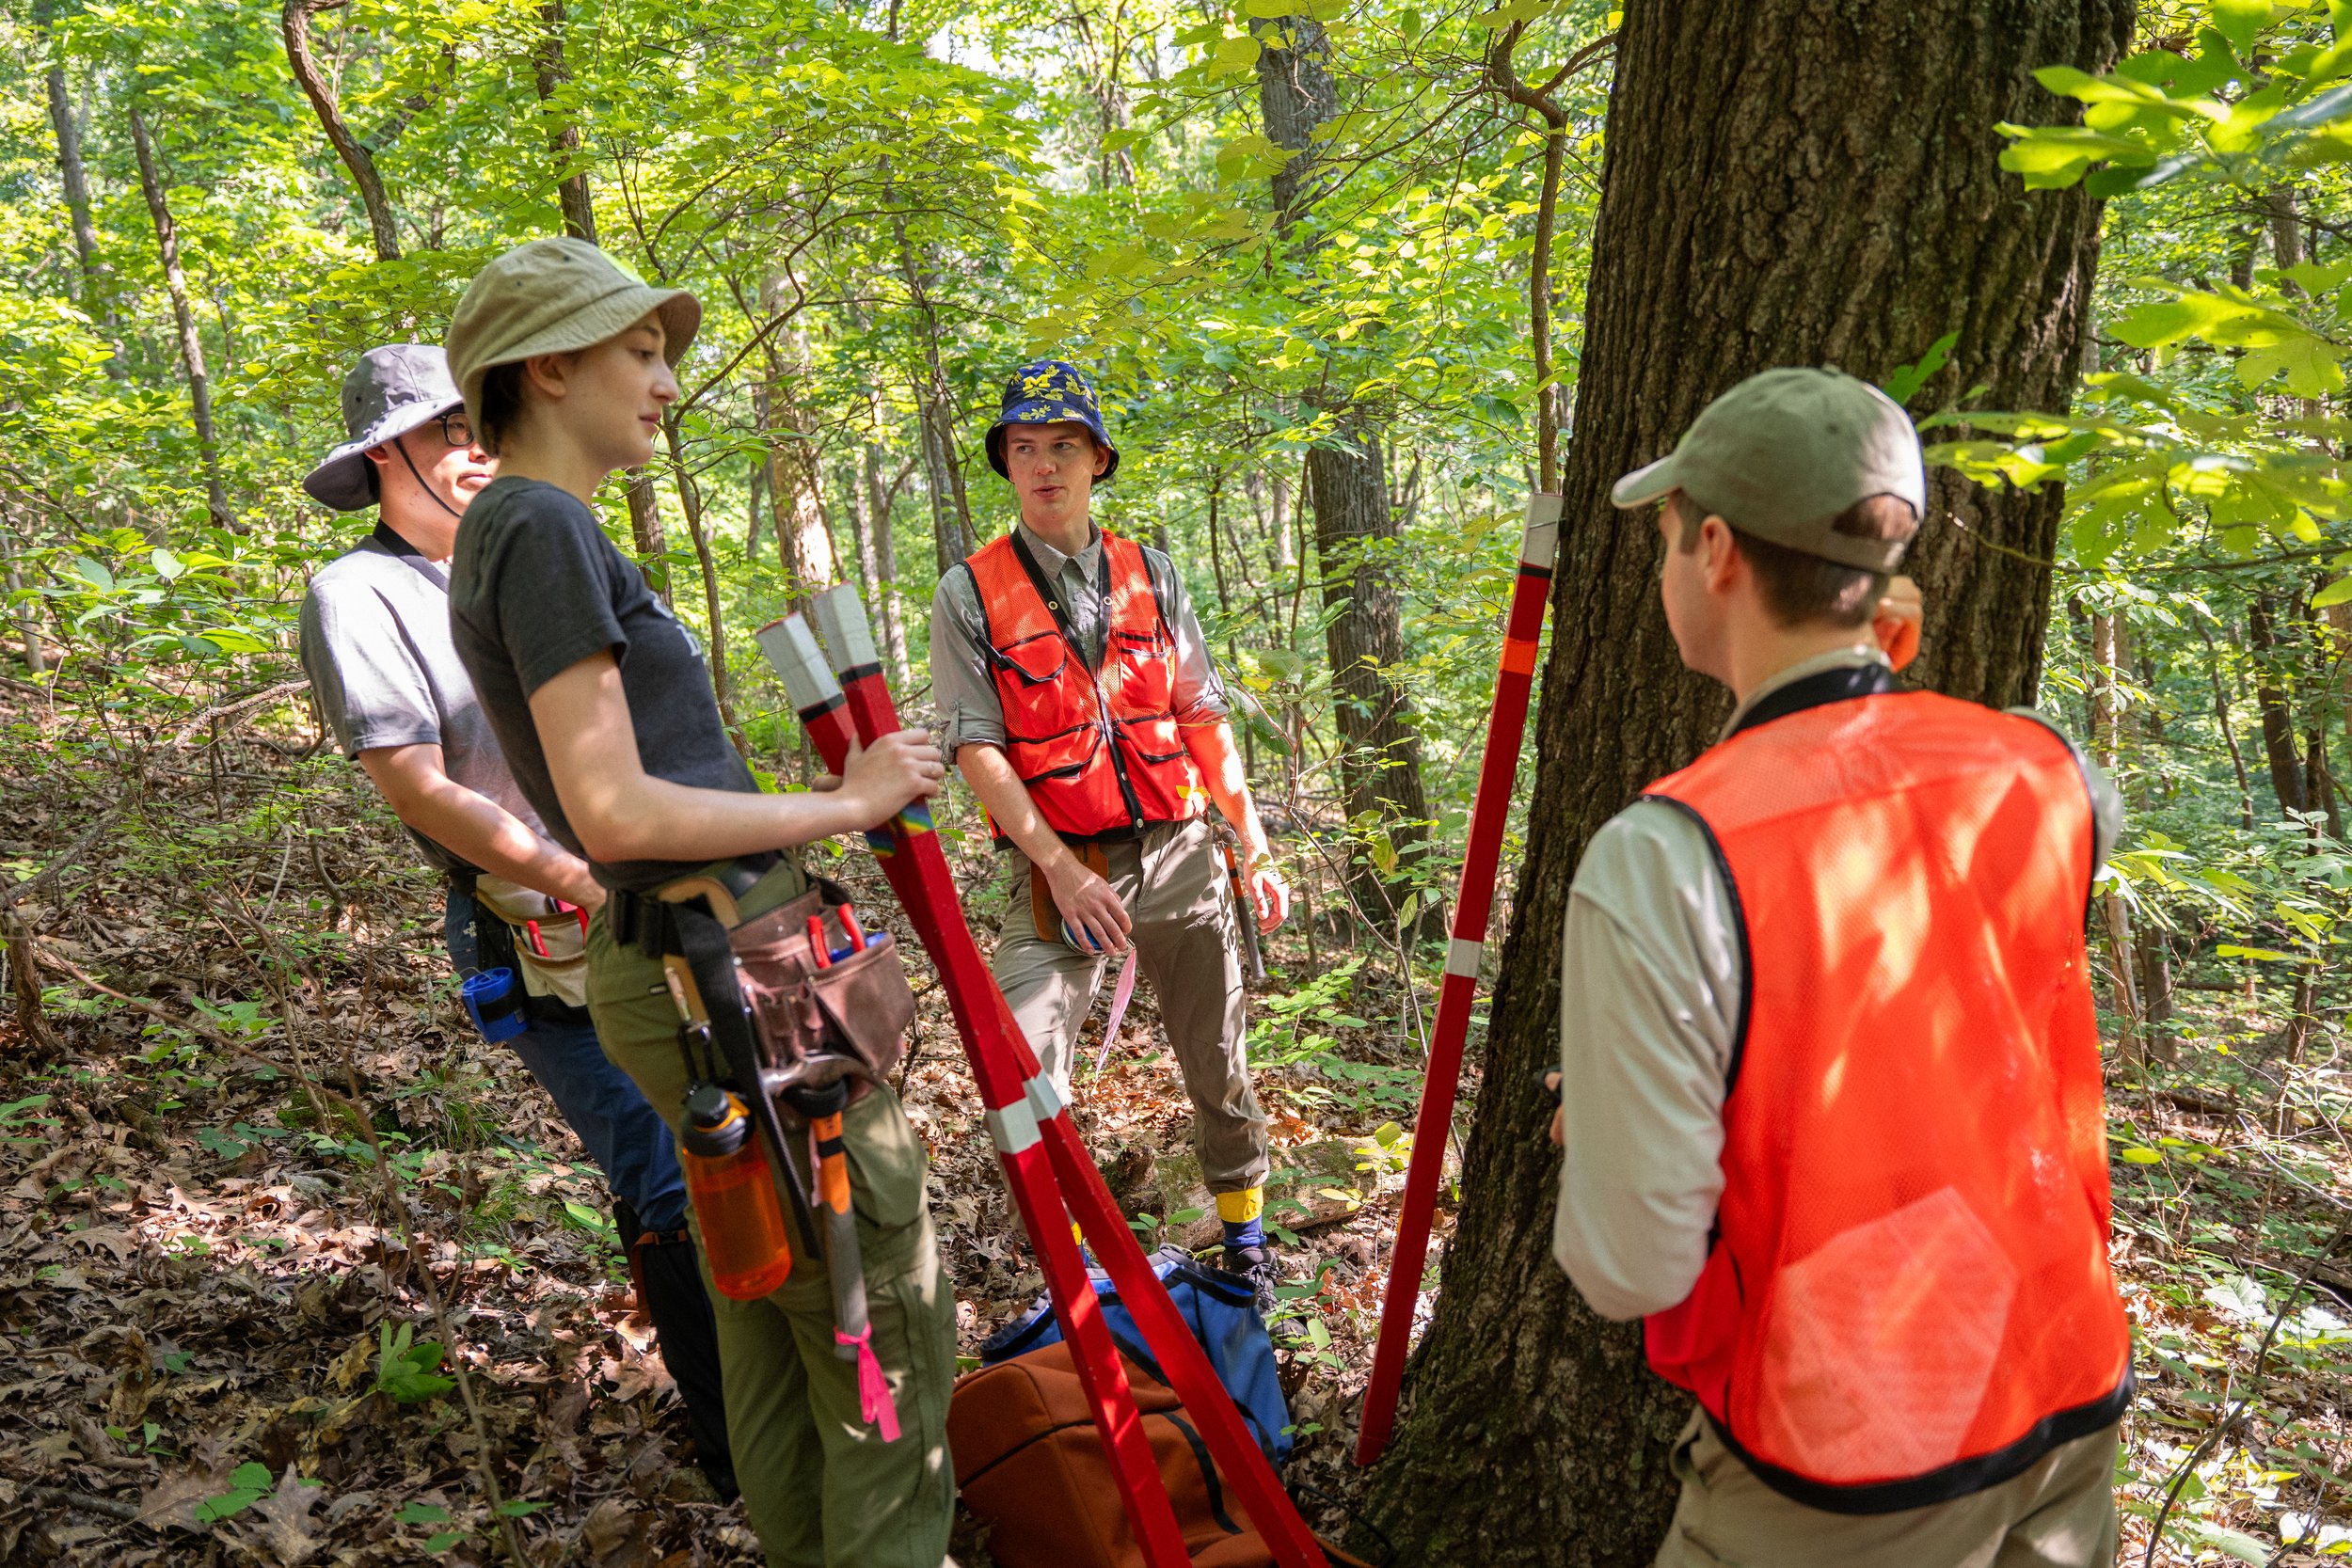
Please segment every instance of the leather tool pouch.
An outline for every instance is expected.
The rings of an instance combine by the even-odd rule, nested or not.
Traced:
[[[914,1016],[914,1000],[894,936],[884,930],[868,930],[863,950],[847,952],[823,966],[817,961],[807,927],[810,916],[819,916],[829,952],[839,952],[851,942],[836,911],[849,900],[839,885],[818,878],[802,896],[731,928],[728,934],[744,999],[752,1011],[770,1086],[776,1091],[821,1087],[846,1077],[853,1101],[894,1072],[905,1055],[905,1034]],[[779,1108],[789,1111],[789,1100],[778,1094]]]
[[[1043,871],[1032,863],[1029,876],[1030,900],[1034,930],[1041,941],[1068,944],[1063,931],[1063,919]],[[1107,852],[1100,843],[1072,846],[1073,852],[1087,867],[1107,880],[1109,874]]]

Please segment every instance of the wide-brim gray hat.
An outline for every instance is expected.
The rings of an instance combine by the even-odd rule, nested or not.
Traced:
[[[483,379],[490,368],[540,356],[581,350],[612,339],[650,313],[659,313],[664,329],[664,357],[675,367],[696,334],[703,311],[698,299],[687,290],[656,288],[642,282],[595,245],[571,237],[528,241],[494,260],[474,277],[453,317],[446,343],[450,372],[469,411],[479,417]]]
[[[363,509],[377,502],[377,486],[365,453],[464,405],[451,375],[442,348],[427,344],[406,343],[379,346],[365,353],[342,381],[341,402],[347,437],[304,478],[303,486],[311,497],[331,509],[347,512]]]
[[[1877,387],[1832,369],[1788,368],[1761,372],[1730,388],[1705,407],[1670,455],[1620,478],[1611,496],[1620,509],[1646,506],[1679,489],[1699,506],[1740,531],[1793,550],[1863,571],[1888,573],[1899,567],[1908,542],[1869,540],[1837,532],[1831,526],[1840,515],[1867,498],[1890,494],[1907,502],[1917,519],[1927,515],[1924,462],[1915,425],[1899,404]]]

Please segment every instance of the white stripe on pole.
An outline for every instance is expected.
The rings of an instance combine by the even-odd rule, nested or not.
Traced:
[[[1016,1155],[1040,1142],[1041,1135],[1037,1118],[1028,1101],[1024,1100],[986,1112],[984,1120],[994,1146],[1005,1156]]]
[[[802,617],[795,613],[772,623],[755,633],[755,641],[787,688],[787,697],[797,710],[806,709],[840,695],[840,689],[818,644]]]
[[[1485,944],[1481,942],[1457,937],[1451,939],[1444,974],[1476,979]]]
[[[1024,1088],[1026,1101],[1039,1123],[1050,1121],[1067,1106],[1068,1102],[1048,1076],[1041,1072],[1025,1082]]]
[[[1534,491],[1529,496],[1519,560],[1522,564],[1550,571],[1555,562],[1558,527],[1563,508],[1563,498],[1560,494]]]

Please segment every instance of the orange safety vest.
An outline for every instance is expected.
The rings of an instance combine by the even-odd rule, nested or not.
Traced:
[[[1172,710],[1178,659],[1175,639],[1158,604],[1141,546],[1106,531],[1101,537],[1106,626],[1102,664],[1092,671],[1067,635],[1052,590],[1010,532],[968,557],[987,633],[990,664],[1003,714],[1008,759],[1047,822],[1068,842],[1131,838],[1146,824],[1186,820],[1205,812],[1206,792]]]
[[[1689,1298],[1645,1323],[1650,1366],[1697,1397],[1724,1440],[1771,1486],[1803,1504],[1851,1514],[1892,1512],[1966,1495],[2016,1476],[2055,1447],[2115,1422],[2131,1398],[2130,1333],[2108,1265],[2109,1194],[2100,1059],[2084,932],[2095,843],[2086,779],[2072,747],[2040,722],[1931,693],[1886,693],[1821,701],[1740,731],[1646,792],[1695,817],[1710,837],[1743,927],[1746,1000],[1724,1108],[1723,1189],[1709,1256]]]

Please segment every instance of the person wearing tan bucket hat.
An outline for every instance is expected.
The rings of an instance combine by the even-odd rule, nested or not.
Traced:
[[[687,1092],[698,1080],[674,995],[686,992],[664,961],[689,927],[676,900],[693,891],[702,922],[741,928],[821,894],[790,851],[818,839],[868,828],[941,786],[945,766],[922,731],[905,731],[853,752],[842,777],[818,792],[763,793],[732,743],[716,705],[701,649],[600,530],[592,501],[612,471],[648,462],[701,309],[691,293],[648,287],[584,241],[543,239],[516,247],[477,275],[453,316],[447,352],[475,429],[502,469],[470,506],[451,571],[451,631],[524,793],[556,839],[583,857],[611,895],[588,932],[588,1004],[606,1051],[683,1138]],[[836,1282],[830,1270],[840,1242],[811,1251],[792,1233],[787,1275],[727,1276],[753,1299],[729,1299],[712,1280],[729,1429],[742,1501],[771,1563],[797,1568],[938,1568],[946,1560],[954,1490],[944,1429],[955,1363],[953,1300],[925,1201],[926,1151],[886,1083],[869,1083],[837,1114],[854,1221],[855,1264]],[[847,1333],[834,1287],[863,1281],[866,1327]],[[787,1138],[786,1185],[810,1186],[805,1142]],[[710,1226],[725,1222],[693,1198],[693,1228],[710,1278]]]
[[[1727,686],[1736,705],[1715,744],[1598,828],[1576,870],[1564,927],[1554,1255],[1590,1306],[1608,1319],[1643,1318],[1649,1365],[1698,1401],[1670,1456],[1680,1496],[1656,1564],[1806,1565],[1810,1568],[2090,1568],[2114,1560],[2116,1426],[2133,1393],[2130,1332],[2108,1266],[2108,1189],[2100,1055],[2082,913],[2122,815],[2115,789],[2069,740],[2029,710],[1996,711],[1894,682],[1882,595],[1929,510],[1923,457],[1910,417],[1878,388],[1831,370],[1791,367],[1750,376],[1709,404],[1670,454],[1620,479],[1611,499],[1629,512],[1655,508],[1665,623],[1685,665]]]

